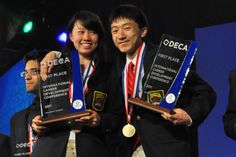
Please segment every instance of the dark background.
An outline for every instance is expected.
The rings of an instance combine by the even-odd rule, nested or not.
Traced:
[[[86,9],[97,13],[103,21],[106,28],[108,28],[107,23],[108,17],[111,10],[113,8],[120,4],[129,3],[134,4],[143,9],[149,19],[150,29],[149,39],[154,43],[158,44],[161,34],[166,33],[186,39],[194,40],[194,29],[196,28],[236,21],[236,0],[155,0],[78,0],[66,0],[62,2],[58,1],[40,0],[36,1],[24,0],[18,0],[16,1],[8,0],[0,2],[0,76],[5,72],[20,59],[24,56],[23,55],[33,48],[46,49],[60,49],[61,45],[56,42],[55,37],[59,32],[65,29],[66,24],[71,16],[77,11]],[[28,17],[32,17],[36,19],[38,23],[35,32],[29,35],[26,35],[19,32],[19,28],[23,20]]]

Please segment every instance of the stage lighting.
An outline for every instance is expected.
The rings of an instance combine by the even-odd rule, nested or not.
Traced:
[[[60,33],[57,37],[57,41],[61,42],[62,43],[66,43],[67,39],[67,34],[64,32]]]
[[[23,24],[23,28],[22,28],[24,33],[28,33],[32,31],[34,26],[34,25],[33,21],[29,20],[31,21],[27,21]]]

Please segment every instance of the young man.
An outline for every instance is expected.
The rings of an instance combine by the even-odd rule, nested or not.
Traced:
[[[235,69],[230,72],[229,80],[230,88],[230,89],[228,105],[227,109],[223,117],[224,127],[225,134],[231,138],[235,140],[236,140],[236,69]]]
[[[38,93],[38,89],[40,77],[39,72],[39,64],[42,58],[42,53],[36,50],[33,50],[25,56],[24,60],[25,64],[25,68],[24,72],[21,73],[21,76],[25,78],[26,88],[27,92],[35,94],[36,96],[33,102],[29,107],[14,114],[11,119],[11,134],[10,132],[11,142],[12,156],[30,156],[32,152],[35,141],[37,137],[34,137],[34,133],[31,127],[32,120],[34,116],[38,115],[40,112]]]
[[[117,71],[120,75],[120,79],[122,83],[125,100],[127,126],[128,130],[133,131],[136,129],[137,137],[141,137],[141,145],[135,144],[135,148],[138,147],[132,156],[136,156],[161,157],[159,156],[172,157],[178,156],[185,157],[193,157],[193,147],[191,146],[193,133],[195,133],[199,125],[208,115],[214,106],[216,98],[214,90],[194,72],[190,71],[188,75],[181,94],[174,110],[174,114],[162,114],[162,115],[146,109],[133,106],[133,109],[128,107],[127,100],[128,96],[135,97],[139,97],[145,100],[147,99],[142,96],[142,89],[155,55],[157,51],[157,47],[146,41],[148,30],[148,23],[145,15],[140,9],[132,5],[121,5],[113,10],[110,16],[109,20],[112,38],[115,46],[118,48],[121,53],[121,57],[118,58],[117,65]],[[134,68],[133,71],[136,71],[131,82],[126,78],[130,78],[129,69],[132,64]],[[129,132],[124,131],[123,134],[130,136]],[[135,129],[131,127],[134,125]],[[135,84],[131,86],[130,84]]]

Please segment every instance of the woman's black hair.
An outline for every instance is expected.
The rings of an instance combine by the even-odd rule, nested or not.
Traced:
[[[99,39],[99,43],[98,46],[92,54],[94,56],[92,56],[96,64],[97,65],[101,63],[109,63],[108,50],[105,40],[105,32],[104,27],[100,18],[99,17],[99,16],[92,12],[91,11],[83,10],[84,11],[79,11],[74,14],[74,15],[70,20],[67,26],[67,30],[68,36],[69,36],[73,29],[77,21],[80,21],[83,26],[87,29],[94,31],[98,34]],[[63,52],[69,52],[75,49],[73,42],[68,39],[64,48],[63,47]]]

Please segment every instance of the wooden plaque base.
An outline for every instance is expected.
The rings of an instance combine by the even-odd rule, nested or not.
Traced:
[[[58,123],[67,123],[74,122],[74,119],[77,119],[83,116],[87,116],[91,114],[87,111],[84,111],[80,112],[72,113],[64,115],[60,115],[52,117],[47,118],[43,118],[42,121],[41,125],[46,125],[46,126],[50,125],[54,125]]]
[[[128,98],[128,103],[132,104],[133,105],[134,105],[147,109],[151,110],[155,112],[161,113],[161,114],[165,113],[169,113],[169,114],[173,113],[173,111],[163,107],[157,106],[159,105],[154,105],[145,101],[141,100],[137,98]]]

